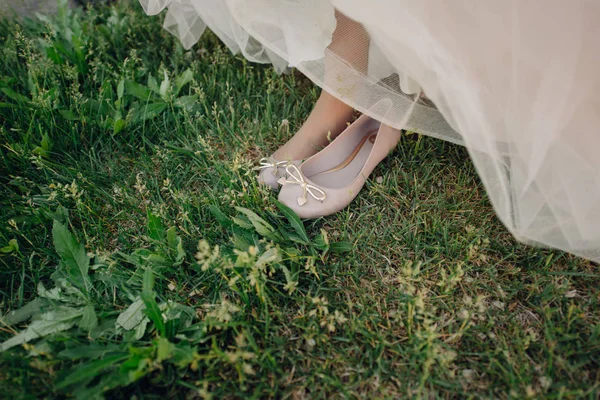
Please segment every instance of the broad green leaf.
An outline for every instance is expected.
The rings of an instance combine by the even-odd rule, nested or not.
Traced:
[[[116,326],[116,318],[106,318],[106,317],[99,321],[99,325],[93,330],[89,333],[89,338],[95,341],[99,339],[106,339],[114,337],[117,331]]]
[[[180,324],[178,328],[187,328],[195,317],[196,313],[194,308],[177,303],[171,303],[166,313],[167,320],[178,320]]]
[[[175,100],[173,104],[177,107],[183,108],[187,110],[187,111],[191,111],[195,109],[197,107],[198,103],[198,96],[196,95],[191,95],[189,96],[183,96],[179,97]]]
[[[215,218],[220,225],[225,228],[230,228],[233,224],[231,220],[217,207],[213,205],[208,205],[207,208]]]
[[[278,263],[281,261],[281,257],[277,247],[271,247],[264,252],[260,255],[256,262],[256,266],[270,265],[273,264]]]
[[[51,150],[52,146],[52,143],[50,138],[48,134],[46,133],[45,132],[42,136],[41,145],[42,149],[46,151],[47,151]]]
[[[281,268],[283,270],[285,278],[286,278],[286,284],[284,288],[288,291],[289,294],[293,293],[296,289],[298,283],[296,279],[295,280],[288,268],[282,265]]]
[[[141,340],[143,337],[146,331],[147,326],[150,321],[145,315],[141,322],[137,326],[135,329],[135,333],[134,338],[137,340]]]
[[[190,365],[194,360],[197,349],[190,346],[186,344],[179,343],[173,351],[171,358],[171,362],[175,364],[180,368],[184,368]]]
[[[7,246],[0,248],[0,252],[3,253],[8,254],[6,253],[18,252],[19,248],[18,243],[16,240],[17,239],[11,239],[8,244]]]
[[[88,345],[82,346],[66,349],[58,353],[58,357],[75,361],[81,359],[95,359],[103,357],[109,353],[114,353],[119,352],[123,350],[123,346],[112,344],[105,345],[95,344]]]
[[[145,315],[143,311],[146,307],[144,303],[140,297],[130,305],[130,306],[119,315],[116,323],[124,329],[126,330],[130,330],[134,328],[140,324],[145,317]]]
[[[176,91],[173,95],[177,96],[181,90],[185,85],[193,80],[193,75],[192,70],[188,69],[182,73],[178,76],[176,77],[175,81],[176,87]]]
[[[253,229],[253,226],[251,222],[245,218],[233,217],[230,219],[234,222],[233,223],[244,229]]]
[[[100,88],[100,92],[101,91],[103,95],[102,97],[108,100],[108,99],[112,99],[115,94],[115,91],[113,87],[113,81],[111,80],[106,80],[101,84]],[[118,90],[118,86],[117,84],[117,88]]]
[[[118,119],[116,119],[113,124],[113,133],[116,134],[120,133],[123,130],[126,125],[126,121],[124,119],[120,118]]]
[[[175,258],[173,263],[174,267],[180,265],[183,261],[185,257],[185,253],[182,242],[181,238],[177,235],[176,236],[176,231],[175,227],[172,227],[167,230],[167,243],[171,252],[175,253]]]
[[[318,249],[325,252],[329,250],[329,241],[327,232],[323,229],[321,229],[321,231],[319,235],[317,235],[313,242],[313,245]]]
[[[294,230],[298,235],[304,242],[306,245],[309,241],[309,239],[303,224],[301,220],[298,216],[293,210],[282,203],[276,200],[275,204],[289,222]]]
[[[154,292],[146,292],[142,291],[141,297],[145,304],[146,308],[144,312],[153,323],[156,329],[160,336],[165,336],[165,322],[163,318],[162,313],[156,301]]]
[[[44,158],[48,158],[50,154],[49,153],[49,152],[45,150],[40,146],[36,146],[32,151],[32,153],[39,156]]]
[[[146,315],[153,323],[160,336],[165,336],[165,322],[163,318],[162,313],[155,299],[155,294],[152,290],[154,285],[154,275],[152,270],[149,266],[144,273],[143,286],[141,297],[146,307],[144,311]]]
[[[10,312],[5,315],[0,317],[0,325],[14,325],[25,321],[33,317],[42,313],[44,308],[48,306],[49,302],[42,298],[36,298],[21,308]]]
[[[56,207],[56,211],[54,212],[49,211],[48,214],[49,217],[62,223],[67,223],[69,219],[69,211],[64,207],[60,205]]]
[[[142,291],[147,293],[151,293],[153,291],[154,285],[154,273],[151,267],[147,267],[144,272],[143,279],[143,284]]]
[[[151,104],[147,104],[141,105],[135,108],[131,112],[131,120],[134,122],[145,121],[143,120],[151,119],[161,114],[167,107],[167,103],[153,103]]]
[[[248,249],[251,244],[248,240],[241,235],[237,234],[234,233],[232,237],[232,241],[235,248],[241,251],[244,251],[249,250]]]
[[[35,357],[46,356],[50,354],[54,353],[54,349],[47,339],[41,339],[35,343],[35,346],[30,347],[26,349],[29,357]]]
[[[240,207],[236,207],[236,210],[244,214],[248,218],[250,222],[253,226],[256,231],[261,235],[268,238],[274,238],[277,234],[274,228],[266,221],[260,217],[252,211],[246,208]]]
[[[150,371],[149,365],[151,361],[150,355],[143,357],[144,356],[132,357],[130,358],[123,363],[121,367],[121,374],[127,374],[132,382],[138,381],[147,375]]]
[[[279,234],[286,239],[296,243],[299,243],[305,245],[307,244],[306,241],[294,232],[287,231],[283,229],[279,229]]]
[[[53,47],[50,47],[46,48],[46,53],[47,57],[55,63],[55,64],[60,65],[64,64],[64,62],[62,57],[57,49]]]
[[[54,219],[53,230],[53,238],[55,249],[60,256],[66,269],[68,275],[74,285],[81,288],[87,293],[90,285],[88,273],[90,260],[83,246],[77,242],[75,238],[64,225]]]
[[[124,89],[126,93],[135,97],[142,100],[147,101],[152,95],[151,91],[146,87],[140,84],[130,80],[126,80],[124,83]]]
[[[157,94],[160,94],[160,90],[157,83],[156,79],[151,75],[149,75],[148,80],[148,85],[147,83],[148,88]]]
[[[169,342],[169,340],[165,338],[160,338],[158,339],[157,348],[157,357],[156,357],[158,362],[161,362],[171,357],[171,356],[175,349],[175,345]]]
[[[98,326],[98,319],[93,306],[92,305],[88,305],[84,308],[82,317],[78,324],[79,328],[86,332],[88,332],[94,329]]]
[[[330,246],[330,251],[334,253],[346,253],[351,251],[355,248],[354,247],[351,243],[343,241],[341,242],[331,243]]]
[[[144,257],[147,262],[155,266],[163,266],[168,267],[173,265],[173,261],[170,260],[161,255],[157,254],[151,254],[145,257]]]
[[[168,98],[167,97],[168,91],[170,87],[170,80],[166,71],[165,69],[164,72],[164,78],[162,82],[161,83],[159,93],[160,91],[160,96],[164,99]]]
[[[49,137],[47,133],[44,133],[42,136],[41,144],[33,149],[32,152],[42,157],[48,158],[50,154],[49,153],[50,150],[52,146],[52,144]]]
[[[71,283],[69,279],[61,269],[52,274],[52,279],[56,282],[56,287],[46,292],[53,292],[54,289],[58,288],[61,290],[57,293],[58,300],[71,306],[82,306],[88,303],[88,295],[83,292],[76,286]]]
[[[124,95],[125,81],[124,79],[121,79],[118,84],[117,87],[117,92],[118,100],[122,99],[123,95]]]
[[[73,388],[73,393],[78,400],[104,400],[106,397],[102,394],[118,387],[125,387],[132,383],[133,379],[130,375],[119,370],[115,370],[106,373],[101,377],[96,385],[90,386],[81,386]]]
[[[82,118],[70,110],[63,109],[65,110],[59,110],[60,115],[66,120],[69,121],[77,121],[81,119]]]
[[[0,345],[0,352],[4,351],[13,347],[26,343],[35,339],[70,329],[76,324],[78,319],[83,315],[83,308],[77,309],[66,307],[57,307],[57,308],[39,316],[39,318],[30,323],[26,329],[1,344]]]
[[[4,87],[0,89],[7,97],[17,102],[18,103],[27,103],[31,100],[30,99],[23,95],[16,92],[9,88],[5,87]]]
[[[62,389],[66,387],[97,376],[105,370],[111,367],[113,367],[120,362],[128,358],[130,356],[119,354],[105,357],[104,359],[94,361],[85,365],[76,367],[64,378],[56,384],[56,389]]]
[[[165,235],[165,228],[160,217],[155,215],[148,211],[148,233],[149,237],[155,240],[159,241],[164,239]]]
[[[46,289],[43,283],[39,281],[37,288],[37,293],[40,298],[51,300],[60,301],[64,300],[64,297],[59,287],[54,287],[50,290]]]
[[[174,338],[177,332],[180,328],[180,320],[178,319],[167,319],[165,323],[165,338],[170,340]]]
[[[94,99],[86,99],[82,105],[81,110],[82,113],[96,118],[101,117],[109,117],[113,115],[114,110],[109,103],[105,100],[101,101]]]

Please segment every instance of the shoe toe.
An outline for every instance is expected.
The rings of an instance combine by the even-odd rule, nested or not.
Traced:
[[[274,190],[279,189],[279,183],[277,182],[280,178],[279,174],[275,172],[273,168],[265,168],[259,173],[258,178],[259,183],[267,186]]]
[[[327,211],[327,205],[320,201],[313,199],[310,195],[306,197],[306,202],[302,201],[303,197],[303,189],[298,185],[284,185],[279,192],[278,200],[294,211],[300,218],[307,219],[315,219],[332,213]]]

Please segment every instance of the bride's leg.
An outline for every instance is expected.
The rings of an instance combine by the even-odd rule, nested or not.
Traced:
[[[303,159],[311,156],[328,144],[328,134],[330,139],[332,139],[342,132],[351,118],[354,110],[330,94],[323,90],[321,94],[309,116],[302,126],[292,138],[275,152],[272,156],[277,160],[292,160]]]
[[[310,115],[292,139],[276,151],[273,156],[276,160],[301,159],[311,156],[327,145],[329,140],[333,139],[344,130],[354,111],[350,106],[323,90]],[[327,55],[325,60],[326,78],[326,85],[328,79],[335,79],[335,74],[327,73],[334,70],[332,56],[337,57],[362,72],[366,72],[369,41],[368,35],[362,26],[336,11],[337,26],[333,34],[332,41],[328,48],[332,54]]]
[[[337,23],[336,28],[332,36],[332,42],[328,48],[336,56],[362,73],[366,73],[368,64],[368,54],[370,42],[369,35],[361,24],[347,17],[336,10],[336,17]],[[325,67],[327,72],[327,58]]]

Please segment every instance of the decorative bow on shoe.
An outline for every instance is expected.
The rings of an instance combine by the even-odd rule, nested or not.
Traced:
[[[293,179],[289,180],[283,177],[277,181],[283,186],[287,184],[296,184],[301,186],[303,190],[303,195],[297,198],[298,206],[303,206],[307,201],[307,194],[310,194],[315,200],[323,202],[326,198],[326,194],[323,190],[316,186],[307,183],[304,177],[299,168],[292,164],[286,166],[287,175]]]
[[[286,160],[277,162],[274,158],[271,157],[267,157],[269,158],[261,158],[259,161],[260,166],[253,168],[253,170],[262,170],[270,168],[273,168],[273,175],[276,175],[280,166],[282,167],[290,163]]]

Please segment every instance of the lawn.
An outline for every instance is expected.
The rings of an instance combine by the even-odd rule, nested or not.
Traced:
[[[303,222],[276,200],[276,194],[256,184],[254,165],[294,135],[320,91],[296,71],[278,76],[270,66],[252,64],[231,54],[210,32],[189,52],[161,28],[162,17],[146,17],[135,0],[114,5],[73,11],[63,8],[57,16],[19,22],[4,19],[0,23],[0,388],[3,398],[270,398],[598,398],[600,394],[600,270],[596,264],[561,252],[520,245],[498,221],[464,147],[406,132],[396,150],[381,164],[353,204],[335,216]]]

